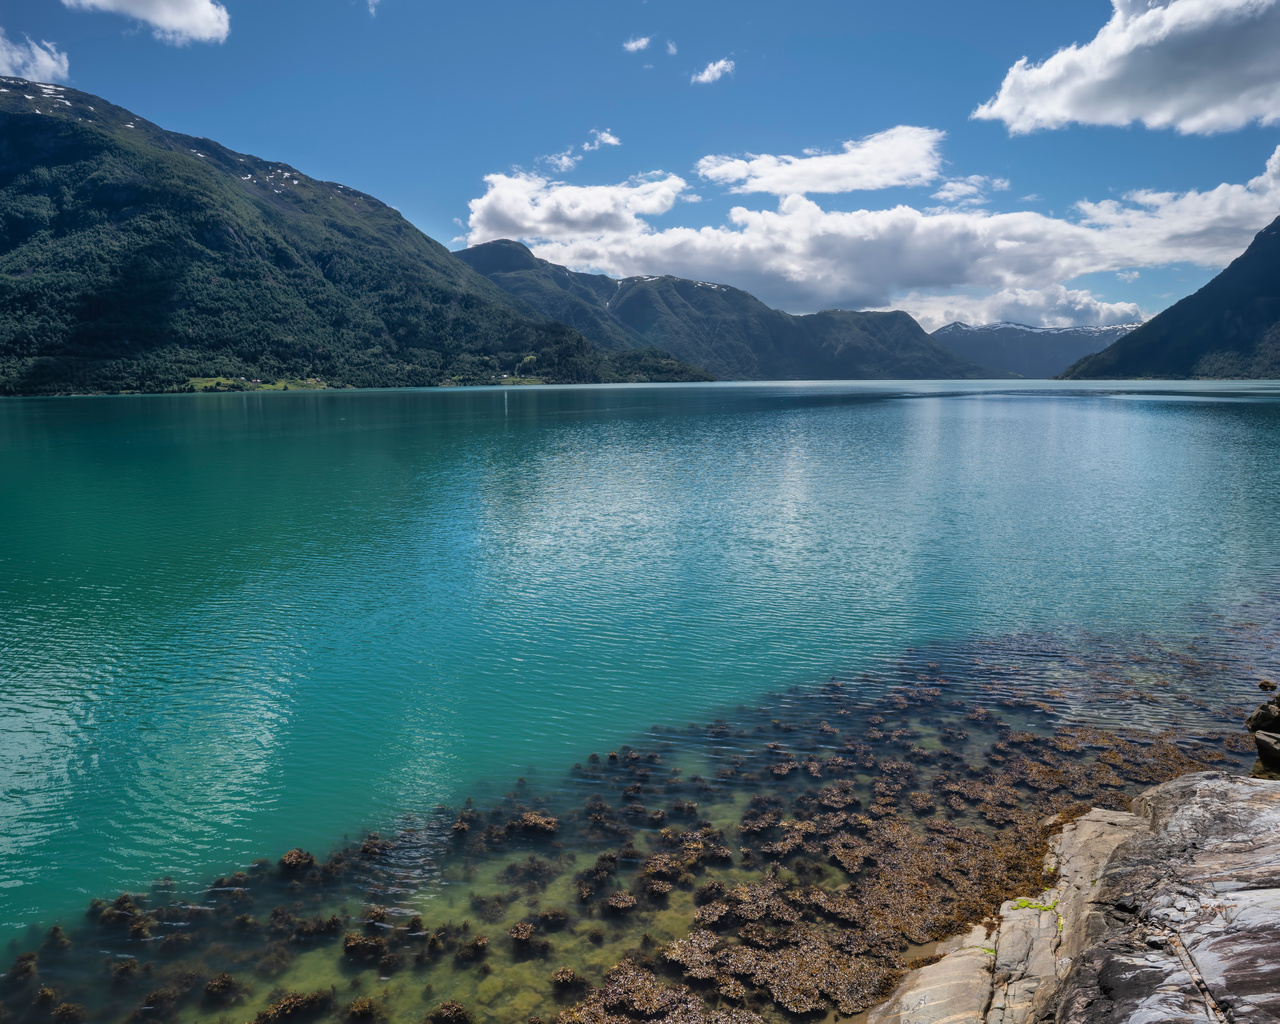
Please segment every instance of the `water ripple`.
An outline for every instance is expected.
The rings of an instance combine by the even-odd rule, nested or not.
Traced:
[[[1275,672],[1271,603],[1280,555],[1280,395],[1274,386],[899,385],[875,383],[252,395],[5,402],[0,411],[0,858],[0,925],[13,929],[80,910],[86,895],[143,887],[162,874],[191,884],[295,844],[327,850],[343,836],[465,794],[501,793],[520,774],[556,779],[567,764],[661,724],[696,721],[774,689],[842,675],[873,692],[912,649],[935,652],[957,687],[1015,687],[1070,648],[1095,667],[1105,646],[1180,650],[1208,636],[1205,687],[1222,691]],[[1103,677],[1054,699],[1061,714],[1087,721],[1109,713]],[[972,644],[992,643],[1018,671],[977,683]],[[1176,704],[1142,706],[1151,725],[1176,721]]]

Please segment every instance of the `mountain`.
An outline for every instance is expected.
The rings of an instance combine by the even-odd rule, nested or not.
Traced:
[[[287,165],[231,151],[210,140],[168,132],[98,97],[58,86],[0,77],[0,394],[190,390],[192,377],[322,378],[331,384],[378,386],[486,383],[506,372],[563,382],[633,379],[707,379],[707,375],[657,352],[609,354],[572,329],[531,312],[372,196],[307,176]]]
[[[1203,287],[1099,353],[1081,359],[1061,375],[1066,379],[1111,378],[1280,378],[1280,217],[1258,234],[1243,254]]]
[[[511,240],[497,240],[459,251],[457,256],[538,313],[571,326],[596,343],[612,350],[648,345],[660,347],[722,379],[814,379],[973,378],[1004,376],[959,357],[930,338],[908,314],[828,311],[798,317],[770,308],[745,291],[723,285],[665,276],[616,279],[577,272],[535,257],[526,246]]]
[[[931,337],[964,359],[1029,378],[1051,378],[1084,356],[1101,350],[1140,325],[1134,324],[1100,327],[1043,328],[1007,322],[974,326],[960,322],[953,322],[933,332]]]

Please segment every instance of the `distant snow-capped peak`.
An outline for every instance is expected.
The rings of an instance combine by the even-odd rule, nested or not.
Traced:
[[[940,328],[933,334],[986,333],[1009,330],[1039,334],[1073,334],[1079,336],[1110,335],[1121,335],[1136,329],[1141,323],[1135,323],[1101,326],[1039,327],[1012,322],[1002,321],[979,325],[971,325],[957,320]]]

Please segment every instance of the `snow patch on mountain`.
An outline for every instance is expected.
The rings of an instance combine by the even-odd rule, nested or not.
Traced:
[[[944,335],[969,332],[992,332],[1006,330],[1024,331],[1044,335],[1072,335],[1084,337],[1111,337],[1113,341],[1142,325],[1138,323],[1098,326],[1040,327],[1005,321],[976,325],[971,325],[958,320],[931,332],[935,335]]]

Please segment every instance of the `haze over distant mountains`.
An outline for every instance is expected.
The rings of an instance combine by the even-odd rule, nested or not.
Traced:
[[[573,271],[538,258],[520,242],[499,239],[460,251],[457,256],[538,313],[574,327],[597,344],[613,350],[647,345],[661,348],[725,380],[981,378],[1004,375],[960,357],[936,342],[905,312],[826,311],[801,317],[770,308],[747,292],[724,285],[665,276],[618,279]]]
[[[1280,379],[1280,217],[1258,233],[1245,252],[1203,287],[1097,354],[1085,356],[1062,374],[1067,379],[1152,377],[1159,378],[1207,378]]]
[[[0,394],[189,389],[191,377],[322,378],[358,387],[488,382],[514,372],[548,381],[705,380],[709,375],[655,352],[606,352],[570,328],[529,311],[375,198],[333,183],[315,180],[289,166],[229,151],[211,140],[170,133],[98,97],[66,88],[0,78]]]
[[[1094,326],[1045,328],[1007,322],[973,326],[960,322],[953,322],[933,332],[931,336],[961,357],[980,364],[1029,378],[1048,378],[1056,376],[1084,356],[1101,350],[1140,325],[1129,324],[1101,327]]]

